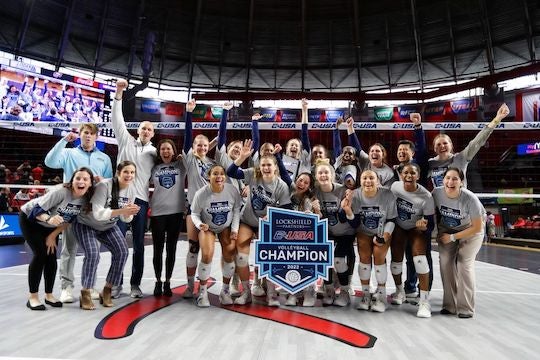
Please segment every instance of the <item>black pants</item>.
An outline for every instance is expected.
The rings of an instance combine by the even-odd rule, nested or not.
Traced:
[[[339,282],[341,286],[345,286],[349,285],[349,277],[354,269],[354,262],[355,256],[354,245],[355,235],[346,235],[344,236],[329,236],[330,240],[334,240],[334,258],[339,257],[343,257],[347,258],[348,271],[343,273],[337,273]],[[333,283],[333,271],[330,272],[329,280],[325,281],[325,284],[329,284]],[[352,270],[351,267],[351,259],[352,261]]]
[[[28,281],[30,293],[38,293],[42,275],[44,276],[45,289],[45,293],[52,293],[54,285],[57,269],[57,265],[56,250],[51,254],[47,254],[46,241],[47,236],[55,229],[45,227],[35,222],[29,220],[26,214],[20,211],[19,218],[19,223],[24,238],[30,247],[33,253],[33,257],[29,265],[28,272]]]
[[[183,222],[183,213],[177,213],[168,215],[154,216],[151,217],[151,224],[153,244],[153,262],[156,279],[160,279],[162,272],[162,255],[165,243],[166,245],[166,265],[165,276],[166,280],[170,280],[174,268],[176,253],[177,242],[179,235],[182,221]]]

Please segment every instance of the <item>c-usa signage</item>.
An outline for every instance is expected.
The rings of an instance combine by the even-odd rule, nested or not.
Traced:
[[[260,219],[259,224],[259,231],[260,239],[255,242],[255,263],[259,268],[259,277],[266,277],[274,283],[281,286],[293,295],[314,283],[321,277],[328,279],[329,270],[333,265],[333,241],[328,240],[327,219],[319,220],[317,215],[302,212],[270,207],[268,213],[268,220]]]

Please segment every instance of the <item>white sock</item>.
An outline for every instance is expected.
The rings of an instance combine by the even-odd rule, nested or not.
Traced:
[[[227,283],[223,283],[222,290],[222,291],[226,292],[230,291],[229,290],[230,285]]]
[[[367,285],[362,285],[362,292],[366,294],[369,294],[370,292],[370,288],[369,284]]]
[[[243,279],[241,282],[242,283],[243,291],[250,291],[250,287],[249,280],[244,281]]]
[[[207,288],[207,287],[206,283],[205,285],[200,285],[200,292],[203,293],[201,292],[206,292]]]
[[[398,292],[404,292],[404,287],[403,283],[399,285],[396,285],[396,288]]]
[[[420,300],[427,301],[429,298],[429,291],[421,290],[420,291]]]

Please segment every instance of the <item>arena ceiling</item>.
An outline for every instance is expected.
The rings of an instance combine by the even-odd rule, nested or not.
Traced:
[[[538,71],[535,67],[540,28],[540,1],[526,0],[386,0],[370,1],[348,0],[176,0],[22,0],[1,2],[0,49],[61,66],[78,67],[115,76],[142,79],[145,75],[142,64],[145,59],[145,38],[155,34],[154,56],[149,80],[160,84],[227,91],[252,91],[355,92],[413,86],[425,87],[435,83],[483,77],[523,67],[523,73]]]

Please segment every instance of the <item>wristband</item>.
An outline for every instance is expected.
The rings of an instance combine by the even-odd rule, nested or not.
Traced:
[[[115,97],[114,100],[119,101],[123,100],[122,99],[122,98],[119,99]]]
[[[452,242],[454,242],[458,239],[456,239],[454,234],[450,234],[450,241]]]

